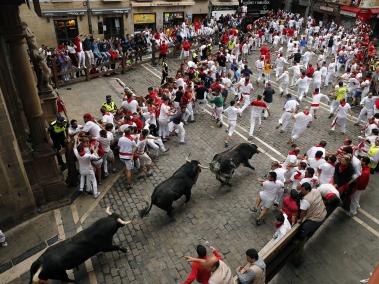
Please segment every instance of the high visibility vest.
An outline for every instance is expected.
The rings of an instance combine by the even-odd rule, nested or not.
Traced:
[[[61,133],[65,131],[67,126],[67,121],[65,120],[63,125],[61,126],[58,125],[56,120],[54,121],[50,124],[54,133],[58,134]]]
[[[114,102],[113,101],[109,104],[106,102],[101,105],[104,107],[105,107],[107,112],[110,112],[115,111],[115,107],[116,107]]]
[[[340,102],[341,100],[345,98],[348,91],[349,90],[345,87],[339,87],[336,91],[336,101]]]
[[[193,58],[197,58],[198,56],[196,52],[193,52],[192,55]]]
[[[368,152],[368,156],[370,159],[374,157],[379,150],[379,146],[377,146],[374,144],[372,144]],[[377,166],[379,161],[375,162],[371,161],[369,165],[369,166],[371,169],[375,169]]]

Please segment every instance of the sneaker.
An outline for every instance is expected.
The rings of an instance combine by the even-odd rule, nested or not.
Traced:
[[[2,244],[1,242],[1,247],[7,247],[8,246],[7,242],[3,242]]]
[[[109,173],[104,173],[104,177],[108,177],[109,175]]]
[[[97,193],[93,195],[96,200],[99,196],[100,196],[101,192],[97,192]]]
[[[258,209],[255,207],[251,208],[250,207],[250,211],[254,213],[258,212]]]
[[[252,135],[248,137],[248,141],[249,141],[253,140],[253,136]]]
[[[126,186],[126,190],[129,190],[133,188],[134,187],[130,184],[129,184]]]
[[[347,214],[351,217],[355,216],[356,214],[357,216],[357,212],[350,212]]]
[[[278,129],[283,125],[281,124],[280,124],[276,126],[276,129]]]
[[[169,148],[167,148],[163,151],[161,152],[165,153],[169,151]]]
[[[229,147],[229,143],[225,142],[224,147],[227,148]]]
[[[185,145],[187,143],[183,141],[184,142],[179,142],[180,145]]]
[[[279,207],[279,204],[278,203],[274,203],[273,206],[277,208]]]
[[[146,175],[148,177],[149,177],[153,176],[154,172],[153,171],[149,171]]]
[[[333,114],[330,114],[328,117],[329,119],[333,117]]]
[[[256,225],[258,226],[262,224],[264,222],[260,219],[256,219]]]

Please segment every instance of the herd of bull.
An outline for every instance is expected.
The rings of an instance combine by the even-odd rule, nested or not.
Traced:
[[[56,244],[48,248],[32,265],[30,269],[30,283],[39,283],[40,280],[59,280],[63,282],[75,282],[67,276],[66,270],[77,268],[81,264],[88,259],[100,252],[121,251],[126,253],[126,249],[112,243],[113,236],[119,229],[132,221],[124,221],[120,215],[111,212],[109,206],[106,211],[108,216],[100,219],[87,228],[70,238]],[[241,164],[253,170],[255,169],[249,162],[253,155],[260,152],[255,144],[245,143],[241,143],[221,153],[215,155],[209,167],[203,166],[198,160],[190,160],[188,155],[186,163],[173,173],[173,175],[158,185],[153,191],[150,204],[140,212],[140,216],[144,217],[148,215],[153,205],[165,210],[170,217],[172,215],[173,207],[173,202],[185,195],[185,202],[190,201],[191,195],[191,189],[196,182],[202,169],[209,169],[216,175],[216,179],[223,184],[230,185],[230,181],[235,171]]]

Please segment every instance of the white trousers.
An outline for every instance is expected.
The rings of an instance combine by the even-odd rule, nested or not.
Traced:
[[[223,117],[222,113],[223,111],[223,107],[215,107],[214,110],[214,116],[217,120],[218,118],[222,124],[223,121]]]
[[[94,171],[93,170],[89,170],[91,171],[88,171],[81,173],[80,180],[80,191],[83,191],[84,187],[84,184],[86,184],[86,190],[90,192],[92,191],[93,195],[96,195],[98,191],[97,190],[97,183]]]
[[[288,82],[282,82],[280,83],[279,84],[279,92],[282,93],[284,94],[282,95],[287,95],[288,93]]]
[[[85,67],[86,67],[85,62],[85,55],[84,51],[81,51],[76,53],[78,57],[78,68]]]
[[[249,136],[253,136],[254,131],[256,123],[258,122],[258,125],[261,126],[261,116],[255,116],[252,112],[250,120],[250,127]]]
[[[276,79],[277,78],[283,73],[283,67],[281,66],[277,66],[275,70]]]
[[[328,72],[326,76],[325,82],[325,86],[328,86],[329,83],[332,83],[333,79],[334,81],[335,73],[333,72]]]
[[[161,150],[162,152],[166,151],[166,149],[163,142],[160,138],[156,139],[147,139],[147,143],[149,146],[151,148],[156,151]]]
[[[374,110],[372,109],[368,109],[365,107],[363,107],[360,112],[358,118],[359,121],[366,121],[368,117],[369,117],[373,116],[374,112]]]
[[[248,95],[242,94],[242,97],[244,101],[243,107],[241,109],[242,112],[249,106],[251,102],[250,99],[250,95]]]
[[[236,126],[236,122],[235,120],[233,121],[228,121],[228,135],[230,138],[233,134],[235,130]]]
[[[257,70],[257,80],[259,83],[262,79],[263,70],[262,72],[262,70]]]
[[[87,59],[90,65],[95,65],[95,60],[94,55],[92,51],[93,50],[88,50],[90,51],[85,51],[86,61]]]
[[[334,114],[340,103],[338,101],[334,100],[333,100],[330,105],[330,114]]]
[[[191,102],[190,101],[187,105],[186,112],[183,118],[185,120],[183,121],[187,121],[189,117],[192,122],[194,119],[193,103]]]
[[[295,140],[299,138],[303,133],[306,129],[306,127],[295,127],[292,129],[292,133],[291,136],[293,140]]]
[[[282,114],[281,118],[279,119],[279,123],[282,124],[281,130],[284,131],[286,130],[291,120],[292,115],[293,114],[287,111],[284,111]]]
[[[350,213],[355,214],[357,213],[358,208],[360,208],[360,198],[363,191],[364,190],[357,190],[351,195],[350,212]]]
[[[185,141],[185,131],[184,126],[182,122],[178,123],[180,124],[173,124],[173,131],[174,131],[178,134],[180,141],[180,142],[184,143]]]
[[[160,138],[161,136],[163,140],[164,139],[168,137],[169,135],[168,120],[159,118],[159,133],[158,131]]]
[[[332,130],[336,130],[335,129],[337,125],[339,126],[342,133],[346,133],[346,126],[347,118],[345,117],[339,117],[337,116],[333,121],[331,128]]]
[[[307,89],[305,88],[298,88],[298,95],[299,101],[302,101],[303,98],[306,93]]]

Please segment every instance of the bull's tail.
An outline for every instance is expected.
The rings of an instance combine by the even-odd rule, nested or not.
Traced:
[[[153,205],[153,202],[151,202],[150,205],[146,206],[144,209],[140,210],[140,216],[141,218],[146,217],[149,213]]]

